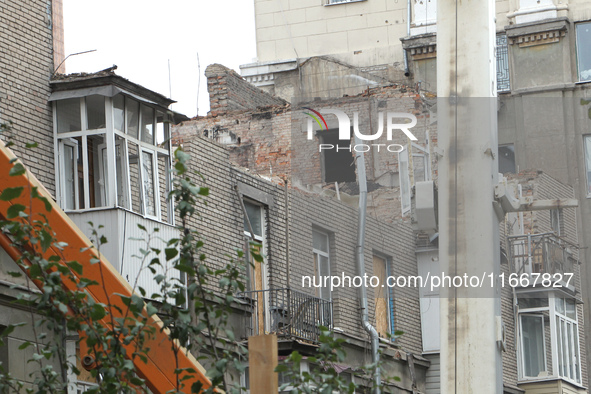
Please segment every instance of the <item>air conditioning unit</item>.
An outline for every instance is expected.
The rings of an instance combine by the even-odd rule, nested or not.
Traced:
[[[432,181],[424,181],[415,183],[415,207],[413,224],[417,230],[426,232],[430,234],[438,232],[438,225],[437,218],[438,214],[437,209],[437,194],[434,182]]]

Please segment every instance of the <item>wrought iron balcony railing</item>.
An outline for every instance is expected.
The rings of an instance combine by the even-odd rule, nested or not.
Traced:
[[[282,288],[245,292],[241,293],[241,298],[249,307],[245,317],[246,330],[248,335],[258,335],[268,333],[274,333],[280,338],[286,338],[297,339],[314,343],[319,343],[320,325],[333,329],[332,301],[323,299],[290,289]]]
[[[561,275],[574,273],[575,257],[572,255],[577,247],[552,233],[544,233],[540,234],[533,234],[513,236],[508,237],[510,259],[512,266],[512,272],[519,274],[543,274],[548,273],[552,275],[561,274]]]

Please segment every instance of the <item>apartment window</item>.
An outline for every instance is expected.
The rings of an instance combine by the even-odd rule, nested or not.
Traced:
[[[498,160],[499,172],[504,174],[507,173],[516,173],[516,166],[515,159],[514,144],[509,144],[507,145],[502,145],[498,147]]]
[[[587,196],[591,198],[591,135],[585,135],[584,138],[584,148],[585,166],[587,185]]]
[[[254,247],[263,257],[265,253],[265,210],[264,206],[254,201],[244,199],[243,201],[246,214],[243,225],[245,237],[248,239],[256,242],[260,245],[254,246],[249,243],[247,257],[251,260],[249,266],[247,267],[248,271],[249,286],[250,290],[263,290],[267,288],[266,273],[266,265],[262,262],[251,259],[250,252]]]
[[[385,285],[374,288],[375,302],[375,311],[376,329],[382,338],[387,338],[394,333],[394,313],[392,292],[390,288],[386,285],[387,277],[390,276],[389,263],[390,259],[379,255],[373,255],[373,275],[379,278],[380,284]]]
[[[576,25],[576,40],[577,54],[578,76],[579,81],[591,81],[591,21],[586,23],[580,23]]]
[[[411,35],[416,35],[435,32],[436,31],[437,11],[437,4],[436,0],[414,0],[413,5],[413,14],[411,26]]]
[[[559,294],[550,293],[532,298],[523,296],[518,297],[519,312],[518,316],[519,334],[519,360],[520,380],[533,380],[562,378],[577,384],[581,384],[581,373],[579,339],[576,300]]]
[[[580,353],[578,337],[578,327],[575,301],[573,299],[557,297],[555,301],[557,344],[557,352],[559,375],[579,383],[581,382],[580,357]]]
[[[545,333],[544,315],[538,314],[524,314],[520,315],[523,362],[523,370],[524,377],[531,378],[536,378],[547,374],[546,349],[544,331]]]
[[[506,34],[498,34],[496,37],[496,57],[497,73],[496,77],[497,83],[497,92],[503,92],[510,91],[509,57],[508,56],[508,42]]]
[[[120,94],[111,98],[99,95],[55,101],[55,130],[58,195],[58,201],[65,210],[83,210],[95,208],[118,206],[157,220],[164,220],[173,223],[172,203],[165,199],[171,183],[170,169],[171,151],[169,140],[169,117],[164,111]]]
[[[331,300],[331,295],[330,289],[327,285],[325,288],[322,278],[330,276],[330,258],[329,249],[330,243],[328,234],[314,229],[313,232],[313,251],[315,276],[317,277],[317,283],[322,284],[317,289],[319,298],[326,300]]]
[[[341,140],[339,138],[338,130],[327,130],[329,131],[320,132],[319,135],[323,144],[331,144],[335,149],[324,149],[322,158],[323,178],[324,182],[328,183],[341,182],[356,182],[356,177],[354,159],[351,146],[351,141]]]

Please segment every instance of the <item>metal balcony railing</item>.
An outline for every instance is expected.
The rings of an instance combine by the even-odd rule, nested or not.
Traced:
[[[282,288],[244,292],[240,294],[242,301],[247,303],[249,307],[245,317],[246,330],[248,335],[258,335],[270,333],[274,333],[280,338],[286,338],[297,339],[318,344],[320,335],[320,325],[333,329],[332,301],[323,299],[290,289]]]
[[[552,275],[559,274],[574,273],[574,269],[575,259],[572,252],[578,247],[552,233],[543,233],[541,234],[533,234],[513,236],[508,236],[510,259],[513,272],[519,274],[541,274],[548,273]]]

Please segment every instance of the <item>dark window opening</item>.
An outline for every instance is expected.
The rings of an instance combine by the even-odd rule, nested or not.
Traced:
[[[499,168],[499,172],[504,174],[505,173],[516,173],[516,167],[515,158],[514,145],[512,144],[510,145],[498,146]]]
[[[354,152],[352,152],[351,140],[339,140],[338,130],[329,130],[318,133],[322,142],[326,146],[322,149],[323,157],[323,168],[324,182],[328,183],[339,182],[355,182],[356,178],[354,160]],[[326,148],[329,144],[333,148]]]

